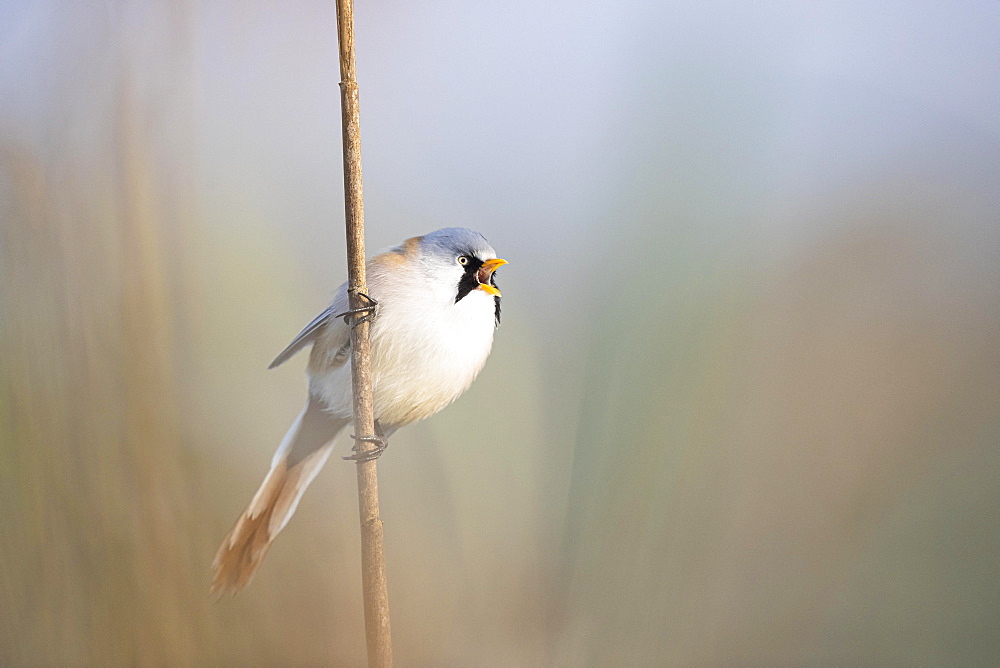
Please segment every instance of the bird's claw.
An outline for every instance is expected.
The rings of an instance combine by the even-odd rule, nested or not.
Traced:
[[[344,460],[360,462],[372,461],[380,457],[389,444],[385,438],[378,436],[356,436],[352,435],[351,438],[355,439],[356,443],[353,449],[355,454],[343,457]],[[359,451],[357,442],[368,442],[377,444],[375,448],[367,451]]]
[[[345,324],[349,325],[353,328],[364,322],[371,322],[374,318],[377,311],[378,301],[372,298],[368,295],[359,291],[353,291],[353,294],[366,300],[368,304],[361,307],[350,309],[342,313],[336,315],[335,318],[339,318],[343,317]],[[365,312],[366,315],[356,319],[352,324],[351,317]]]

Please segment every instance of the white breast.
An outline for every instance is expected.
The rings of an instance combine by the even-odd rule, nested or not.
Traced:
[[[456,303],[457,282],[421,272],[392,272],[392,281],[378,271],[369,277],[369,292],[380,304],[371,332],[374,406],[376,419],[387,429],[394,429],[436,413],[452,402],[468,388],[485,363],[491,349],[495,324],[495,305],[493,296],[476,289]],[[352,401],[349,363],[319,378],[313,378],[313,388],[321,390],[332,412],[346,416],[352,414]]]

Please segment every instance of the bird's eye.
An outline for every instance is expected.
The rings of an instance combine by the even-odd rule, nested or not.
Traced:
[[[470,259],[466,256],[462,255],[457,258],[458,263],[463,266],[468,264]]]

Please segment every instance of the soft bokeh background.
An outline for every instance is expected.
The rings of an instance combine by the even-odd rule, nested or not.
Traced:
[[[368,237],[371,251],[449,224],[483,231],[510,265],[501,271],[505,309],[491,361],[471,391],[440,416],[400,432],[379,464],[396,653],[400,665],[901,664],[1000,664],[1000,8],[996,3],[474,2],[359,2],[357,13]],[[304,396],[303,358],[269,373],[264,366],[328,300],[345,273],[334,2],[7,2],[0,10],[0,664],[361,664],[364,659],[354,467],[331,460],[247,591],[216,604],[208,600],[209,566],[215,547],[255,489]]]

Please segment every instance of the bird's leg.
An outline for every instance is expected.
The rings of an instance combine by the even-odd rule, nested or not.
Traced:
[[[371,461],[377,459],[385,450],[388,444],[387,440],[378,421],[376,419],[374,423],[376,435],[372,436],[351,436],[355,441],[353,448],[354,454],[342,458],[351,461]],[[369,322],[376,316],[378,303],[375,299],[364,293],[352,290],[353,294],[366,300],[369,303],[362,307],[351,309],[334,317],[338,318],[344,317],[345,324],[349,324],[353,328],[363,322]],[[369,442],[377,445],[374,449],[366,451],[360,451],[359,446],[360,442]],[[364,317],[358,318],[352,323],[350,321],[352,317],[365,312]]]
[[[356,442],[353,448],[354,454],[352,455],[343,457],[344,460],[355,461],[372,461],[380,457],[387,447],[388,443],[381,426],[377,419],[374,424],[376,436],[360,436],[350,435]],[[358,442],[369,442],[377,444],[374,449],[366,451],[359,451]]]
[[[369,303],[364,306],[352,309],[336,315],[335,318],[344,318],[345,324],[351,325],[352,329],[362,322],[369,322],[375,317],[377,309],[378,302],[363,292],[351,290],[352,293],[366,300]],[[352,324],[350,321],[351,317],[362,313],[366,313],[364,317],[356,319]]]
[[[377,444],[374,449],[362,452],[357,449],[357,443],[353,449],[355,454],[343,457],[344,460],[353,461],[362,461],[360,462],[372,461],[380,457],[387,447],[388,443],[384,438],[376,436],[351,436],[357,441],[371,442]]]

